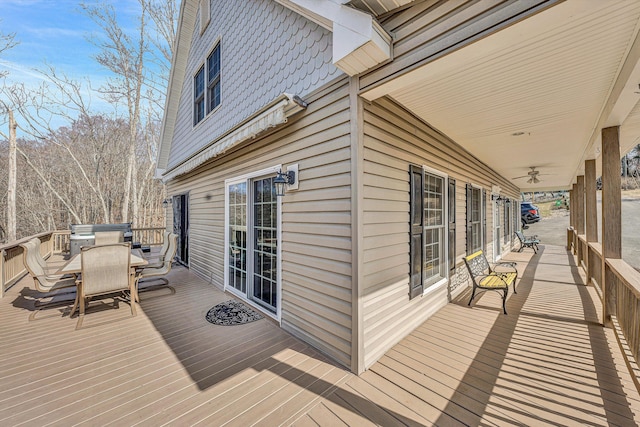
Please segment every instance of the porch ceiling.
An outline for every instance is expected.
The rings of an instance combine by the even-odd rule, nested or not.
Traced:
[[[640,42],[636,42],[639,28],[640,1],[568,0],[497,33],[456,51],[362,94],[367,100],[389,95],[436,128],[443,132],[525,191],[569,188],[576,176],[584,172],[584,160],[596,158],[600,151],[600,128],[621,124],[621,146],[623,154],[639,142],[640,130],[640,71],[638,65]],[[529,184],[524,177],[533,165],[540,172],[538,184]]]

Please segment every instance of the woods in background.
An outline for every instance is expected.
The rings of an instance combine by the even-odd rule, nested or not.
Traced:
[[[177,0],[140,0],[135,31],[124,31],[130,27],[119,22],[117,12],[109,2],[79,3],[82,13],[94,22],[100,31],[88,38],[98,49],[95,60],[111,74],[106,83],[96,90],[87,79],[76,79],[59,72],[52,64],[38,71],[44,77],[40,87],[28,87],[22,83],[0,84],[0,215],[0,244],[13,238],[13,222],[11,216],[15,215],[15,235],[17,239],[49,230],[68,229],[70,223],[105,223],[132,222],[134,227],[163,226],[165,213],[162,203],[165,197],[163,183],[153,178],[164,99],[176,29],[178,14]],[[20,35],[0,33],[0,53],[14,46]],[[91,96],[97,95],[109,103],[113,111],[96,111],[91,106]],[[10,112],[15,116],[19,135],[12,144],[9,128]],[[14,172],[10,162],[11,144],[17,152]]]

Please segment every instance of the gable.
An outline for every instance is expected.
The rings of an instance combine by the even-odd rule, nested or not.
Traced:
[[[261,111],[284,93],[302,96],[343,74],[332,63],[332,49],[331,32],[271,0],[212,2],[211,17],[206,29],[201,34],[198,1],[188,0],[183,3],[175,58],[172,65],[171,79],[168,91],[161,144],[158,156],[158,172],[162,174],[176,168],[221,138],[249,118]],[[221,48],[221,104],[196,125],[193,124],[193,77],[204,63],[210,51],[219,40]]]

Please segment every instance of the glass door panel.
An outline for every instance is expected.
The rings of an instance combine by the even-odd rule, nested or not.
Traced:
[[[234,184],[229,186],[229,202],[228,206],[229,228],[229,285],[246,295],[247,289],[247,215],[246,209],[247,203],[247,182]]]
[[[274,177],[253,180],[253,222],[252,227],[253,243],[252,247],[253,257],[253,288],[251,294],[253,300],[275,312],[277,308],[277,226],[278,222],[277,199],[275,191]]]

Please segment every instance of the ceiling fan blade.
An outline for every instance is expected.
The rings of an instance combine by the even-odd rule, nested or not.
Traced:
[[[528,178],[531,176],[529,175],[524,175],[526,176],[522,176],[511,178],[514,179]]]
[[[527,183],[532,184],[530,183],[536,184],[540,182],[540,180],[535,176],[531,176],[527,181]]]

